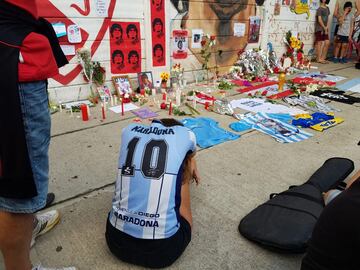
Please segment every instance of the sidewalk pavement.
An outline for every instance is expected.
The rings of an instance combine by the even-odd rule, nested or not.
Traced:
[[[243,134],[239,139],[221,144],[207,149],[198,149],[197,158],[202,181],[198,187],[192,186],[192,204],[194,225],[191,243],[183,255],[170,269],[231,269],[292,270],[299,269],[302,255],[282,255],[265,250],[241,237],[238,231],[239,220],[257,206],[267,200],[270,193],[283,191],[291,185],[304,183],[329,157],[346,157],[353,160],[357,170],[360,165],[360,147],[358,143],[360,139],[360,105],[348,105],[331,101],[331,105],[342,110],[336,115],[345,119],[344,123],[323,132],[307,130],[315,136],[302,142],[290,144],[280,144],[270,137],[254,131]],[[38,239],[32,251],[33,261],[50,267],[73,265],[82,270],[140,269],[138,267],[126,264],[116,259],[109,251],[106,245],[104,236],[107,213],[110,209],[113,192],[113,184],[116,178],[121,129],[132,122],[135,117],[129,111],[123,116],[110,113],[104,122],[100,122],[98,107],[91,111],[96,119],[85,123],[64,113],[53,114],[53,135],[50,152],[50,166],[51,170],[50,191],[57,195],[53,208],[61,210],[62,222],[52,231]],[[350,78],[358,77],[359,71],[354,69],[352,64],[336,64],[320,65],[321,70]],[[221,127],[228,129],[228,124],[234,122],[233,118],[201,110],[201,116],[209,116],[219,121]],[[163,110],[159,116],[169,117]]]

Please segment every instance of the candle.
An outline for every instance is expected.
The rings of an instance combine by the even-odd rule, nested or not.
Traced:
[[[122,99],[121,106],[122,113],[121,113],[123,117],[124,115],[124,99]]]
[[[62,112],[62,105],[60,100],[59,103],[59,111]]]
[[[117,96],[115,95],[113,95],[114,103],[114,105],[117,105],[118,103]]]
[[[192,101],[193,105],[193,109],[194,107],[196,110],[196,105],[197,103],[195,98],[194,96]]]
[[[80,106],[82,114],[82,120],[84,121],[88,121],[89,119],[87,106],[85,104],[81,104]]]
[[[170,99],[169,111],[169,115],[173,114],[172,113],[172,102]]]
[[[209,102],[206,102],[205,105],[205,110],[208,110],[209,106]]]
[[[180,90],[176,90],[176,105],[179,106],[181,105],[181,91]]]
[[[162,96],[162,100],[166,101],[167,97],[167,95],[165,91]]]
[[[102,118],[103,120],[106,119],[106,114],[105,110],[106,110],[105,102],[104,102],[101,104],[102,108]]]
[[[110,95],[110,102],[111,106],[114,106],[114,101],[112,95]]]
[[[152,96],[155,96],[156,94],[156,89],[154,87],[152,90]]]
[[[73,113],[72,106],[70,106],[70,116],[73,117]]]
[[[90,108],[89,105],[86,105],[87,109],[88,116],[91,116]]]

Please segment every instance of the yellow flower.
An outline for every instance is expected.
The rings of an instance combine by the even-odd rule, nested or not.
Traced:
[[[170,75],[168,75],[170,74],[166,72],[162,72],[160,75],[160,78],[165,81],[167,81],[168,80]]]

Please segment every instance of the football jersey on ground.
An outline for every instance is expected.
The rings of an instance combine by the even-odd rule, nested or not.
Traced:
[[[160,239],[169,238],[177,232],[180,226],[179,219],[180,196],[182,176],[182,165],[187,154],[196,150],[195,135],[188,128],[181,126],[164,127],[159,121],[155,121],[149,126],[138,124],[131,124],[123,130],[118,167],[118,173],[110,218],[111,224],[121,231],[137,238],[146,239]]]

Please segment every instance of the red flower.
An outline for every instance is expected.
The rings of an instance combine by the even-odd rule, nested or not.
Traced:
[[[214,36],[216,35],[211,35],[210,38],[211,41],[214,41],[216,37]]]
[[[204,40],[201,41],[201,46],[204,47],[206,43],[206,41]]]
[[[162,104],[161,102],[160,108],[164,110],[165,108],[166,110],[167,106],[165,102],[163,102]]]

